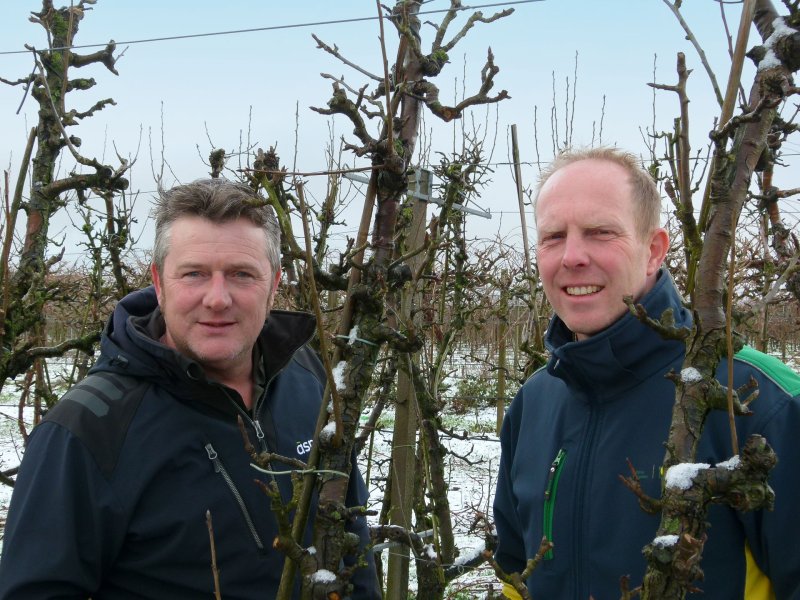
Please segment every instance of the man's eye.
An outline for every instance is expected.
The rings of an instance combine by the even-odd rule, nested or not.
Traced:
[[[185,272],[183,276],[187,278],[196,278],[201,276],[201,273],[198,271],[192,271],[188,272]]]
[[[234,273],[234,277],[239,278],[248,279],[254,277],[251,273],[243,271],[238,271]]]
[[[558,233],[554,233],[550,234],[547,234],[541,238],[541,242],[544,243],[552,242],[560,240],[563,236],[562,234]]]

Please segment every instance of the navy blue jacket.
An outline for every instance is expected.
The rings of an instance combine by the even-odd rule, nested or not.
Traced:
[[[258,340],[267,388],[250,413],[236,391],[206,378],[201,366],[157,341],[164,329],[152,287],[129,295],[118,304],[103,335],[100,358],[86,379],[70,390],[33,431],[15,485],[7,521],[0,570],[0,600],[16,600],[58,598],[195,600],[214,596],[210,543],[205,513],[211,514],[221,593],[224,600],[258,600],[275,597],[285,556],[271,547],[278,528],[268,498],[253,480],[268,478],[251,467],[236,420],[240,416],[256,449],[304,460],[310,448],[324,385],[317,376],[319,361],[305,345],[315,332],[314,319],[306,314],[273,310]],[[353,599],[380,598],[371,552],[367,551],[369,567],[355,570]],[[354,466],[347,505],[362,505],[367,501],[364,483]],[[286,474],[275,476],[286,501],[291,498],[291,481]],[[368,543],[366,523],[362,518],[349,527]],[[274,462],[274,471],[288,471],[288,466]]]
[[[683,342],[667,341],[628,313],[602,333],[577,343],[561,320],[554,317],[546,336],[551,359],[525,383],[510,407],[501,430],[502,454],[494,509],[499,545],[495,557],[506,572],[522,572],[526,559],[534,557],[544,534],[554,542],[554,550],[539,565],[527,582],[533,598],[584,600],[612,600],[620,597],[619,576],[631,575],[631,588],[640,585],[647,565],[641,549],[655,537],[661,515],[647,515],[639,508],[637,499],[617,478],[629,474],[626,460],[633,462],[646,492],[657,499],[662,491],[660,473],[675,394],[674,384],[663,376],[672,369],[679,371],[685,354]],[[735,388],[754,376],[761,394],[751,406],[753,416],[737,418],[738,437],[742,442],[752,433],[763,433],[780,458],[769,480],[776,493],[775,510],[739,513],[720,505],[710,506],[708,537],[701,564],[706,579],[698,584],[707,600],[742,599],[756,566],[770,579],[777,599],[800,599],[800,470],[800,399],[800,377],[779,361],[747,348],[735,360]],[[699,447],[697,462],[715,464],[731,457],[731,445],[727,414],[720,411],[710,414]],[[692,322],[668,274],[664,271],[642,302],[650,316],[659,317],[666,308],[674,309],[678,326]],[[728,377],[725,363],[717,374],[724,383]],[[746,562],[746,544],[757,564]]]

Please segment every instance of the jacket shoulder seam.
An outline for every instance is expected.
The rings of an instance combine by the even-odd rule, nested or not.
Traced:
[[[83,444],[105,477],[110,477],[115,467],[132,421],[150,384],[146,381],[118,373],[100,372],[88,376],[65,393],[53,409],[49,411],[44,420],[64,428]]]

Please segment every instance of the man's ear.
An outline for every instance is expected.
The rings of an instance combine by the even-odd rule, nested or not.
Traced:
[[[273,276],[270,299],[270,305],[271,305],[277,292],[278,287],[282,274],[282,270],[279,268]]]
[[[666,256],[669,246],[669,236],[665,228],[657,228],[651,235],[649,246],[649,257],[647,267],[647,275],[650,276],[657,272],[661,266]]]
[[[151,276],[156,293],[159,304],[161,306],[162,292],[162,284],[160,279],[160,275],[158,269],[154,263],[151,263],[150,270]]]

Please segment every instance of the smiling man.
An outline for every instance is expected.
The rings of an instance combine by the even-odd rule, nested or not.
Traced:
[[[559,600],[611,599],[620,597],[620,576],[631,575],[631,588],[640,585],[647,566],[641,550],[656,534],[660,517],[640,510],[637,499],[619,480],[631,460],[648,495],[659,498],[662,484],[660,473],[676,389],[664,375],[681,367],[685,350],[683,342],[667,341],[630,314],[623,298],[631,295],[654,319],[672,308],[677,326],[691,326],[691,313],[686,310],[669,274],[661,267],[670,242],[660,223],[660,198],[654,182],[632,155],[610,148],[565,152],[543,173],[536,202],[537,258],[540,280],[555,313],[545,336],[551,359],[525,383],[508,410],[501,435],[502,451],[494,509],[498,540],[496,559],[506,572],[521,572],[536,554],[543,536],[555,544],[526,582],[532,597]],[[737,422],[739,440],[758,432],[770,441],[780,459],[769,480],[776,493],[775,512],[738,513],[721,505],[711,506],[709,534],[701,565],[706,577],[699,585],[706,600],[800,599],[800,520],[796,515],[800,492],[796,474],[800,464],[800,445],[795,442],[800,426],[800,377],[778,361],[746,347],[735,359],[734,386],[738,388],[753,376],[761,393],[752,407],[755,415]],[[727,414],[711,413],[699,445],[698,462],[714,464],[731,458]],[[727,377],[723,363],[717,375],[725,382]],[[508,585],[503,592],[512,599],[517,595]]]
[[[249,187],[217,179],[194,182],[162,193],[155,211],[156,228],[151,287],[126,296],[115,308],[102,337],[100,357],[87,378],[70,390],[33,431],[17,478],[6,525],[0,572],[0,598],[7,600],[82,599],[149,599],[192,600],[212,597],[215,587],[207,515],[211,514],[220,593],[226,599],[255,600],[275,597],[285,556],[271,547],[279,529],[269,499],[253,480],[277,484],[286,503],[293,498],[288,466],[276,462],[272,477],[252,469],[238,422],[258,451],[301,460],[313,435],[325,383],[320,361],[306,345],[315,333],[314,318],[304,313],[271,310],[280,276],[279,229],[271,210]],[[354,599],[378,599],[380,595],[363,517],[347,525],[360,538],[365,567],[356,569],[352,579]],[[348,506],[366,504],[366,489],[355,465],[350,477]]]
[[[545,293],[554,310],[578,339],[585,339],[609,326],[626,312],[626,306],[621,300],[626,294],[638,299],[652,288],[669,245],[668,234],[659,226],[660,200],[654,185],[648,187],[639,181],[639,188],[647,192],[634,204],[630,171],[620,164],[606,160],[587,159],[570,163],[554,171],[542,186],[537,200],[536,221],[538,234],[537,261]],[[632,175],[641,179],[649,178],[648,174],[638,169]]]
[[[151,270],[155,291],[166,328],[160,342],[203,365],[207,376],[212,377],[238,391],[246,407],[252,408],[252,350],[270,311],[280,277],[280,270],[273,267],[264,249],[264,230],[245,219],[216,223],[201,216],[186,216],[176,220],[170,227],[168,237],[171,250],[165,257],[157,256]]]

